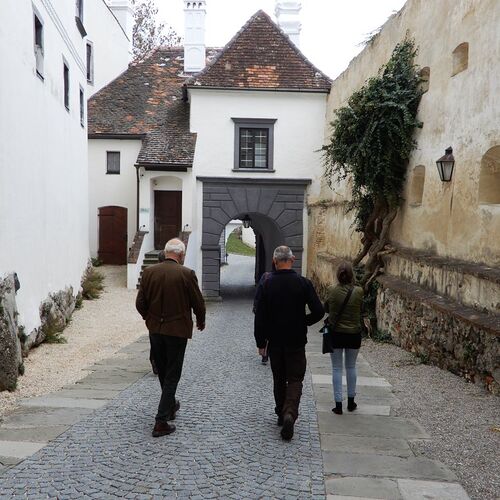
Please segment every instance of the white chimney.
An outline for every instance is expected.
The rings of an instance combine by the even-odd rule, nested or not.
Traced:
[[[205,32],[206,0],[196,0],[194,1],[184,0],[185,23],[184,44],[184,69],[185,73],[195,73],[200,71],[205,67],[206,61]]]
[[[130,42],[130,53],[132,53],[132,45],[133,29],[135,21],[134,16],[134,11],[131,0],[107,0],[108,5],[110,9],[113,13],[127,36]]]
[[[287,34],[294,44],[298,47],[300,46],[300,39],[301,25],[300,20],[301,2],[292,0],[276,0],[275,13],[278,24],[283,31]]]

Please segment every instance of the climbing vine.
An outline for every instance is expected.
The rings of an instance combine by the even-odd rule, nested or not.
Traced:
[[[382,265],[383,254],[389,241],[389,230],[400,205],[409,156],[416,145],[413,135],[416,128],[422,125],[416,117],[421,94],[420,79],[414,62],[417,51],[413,40],[407,38],[396,46],[387,64],[380,69],[377,76],[369,79],[362,88],[351,95],[346,106],[337,110],[331,125],[332,132],[329,142],[323,148],[326,178],[331,188],[335,182],[351,178],[351,199],[347,209],[355,213],[355,229],[361,233],[362,248],[352,264],[357,265],[367,256],[362,283],[366,285],[377,275]]]

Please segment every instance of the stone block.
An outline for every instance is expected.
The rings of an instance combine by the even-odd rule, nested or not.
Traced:
[[[19,337],[19,328],[17,322],[17,309],[15,295],[15,279],[13,273],[0,280],[0,391],[5,390],[14,390],[16,386],[19,373],[22,366],[22,356],[21,345]]]
[[[398,500],[402,498],[399,491],[397,481],[391,479],[375,478],[353,477],[333,477],[325,481],[326,491],[327,495],[344,496],[347,498],[357,497],[375,499],[383,499]]]
[[[344,476],[358,476],[402,478],[422,479],[452,481],[456,479],[455,475],[444,465],[436,461],[420,457],[412,457],[404,458],[393,456],[385,456],[382,460],[380,455],[372,454],[350,453],[341,453],[323,452],[324,464],[324,469],[327,474],[338,474]]]
[[[429,481],[423,481],[407,479],[400,479],[397,481],[403,500],[419,500],[423,498],[430,500],[469,500],[469,497],[461,485],[456,483]]]
[[[338,434],[321,434],[321,450],[342,453],[359,453],[366,454],[389,455],[404,457],[411,457],[413,454],[406,439],[396,438],[389,438],[349,436]]]

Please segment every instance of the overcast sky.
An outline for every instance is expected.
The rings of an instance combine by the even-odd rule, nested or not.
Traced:
[[[335,78],[346,68],[351,59],[363,49],[359,44],[365,39],[368,34],[383,24],[392,13],[399,10],[404,4],[406,0],[302,0],[301,20],[302,24],[301,48],[304,53],[314,64],[331,77]],[[206,39],[207,46],[224,46],[249,18],[259,9],[263,9],[274,18],[275,0],[207,0]],[[156,0],[161,20],[169,24],[183,37],[184,27],[183,0]]]

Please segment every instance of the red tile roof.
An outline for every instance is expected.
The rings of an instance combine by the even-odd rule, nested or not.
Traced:
[[[187,81],[189,87],[244,89],[300,90],[308,91],[329,92],[332,83],[331,79],[314,66],[300,51],[284,32],[274,23],[268,14],[261,10],[254,14],[251,18],[213,61],[202,71]]]
[[[184,101],[182,88],[186,78],[183,73],[184,65],[183,47],[158,48],[149,58],[139,63],[130,65],[126,71],[92,97],[88,104],[88,129],[89,137],[125,136],[144,135],[143,143],[138,159],[139,164],[170,165],[191,166],[194,157],[195,137],[189,130],[189,104]]]

